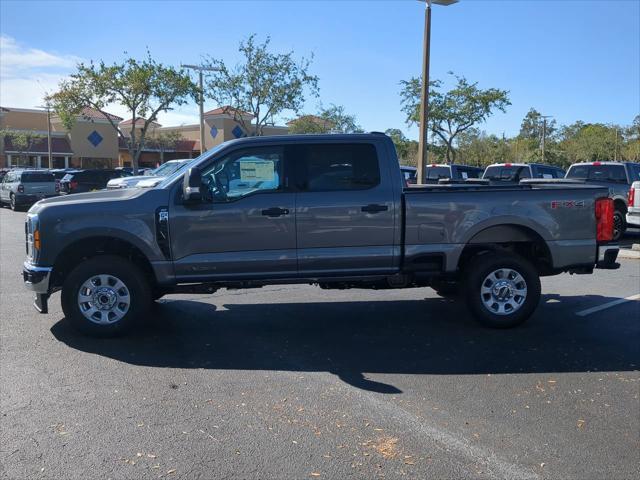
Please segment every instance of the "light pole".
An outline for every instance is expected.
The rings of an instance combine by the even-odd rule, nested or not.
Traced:
[[[51,111],[49,101],[44,106],[40,106],[35,108],[42,108],[46,109],[47,113],[47,132],[48,154],[48,168],[53,168],[52,159],[52,153],[51,130]]]
[[[548,116],[542,115],[540,116],[543,120],[542,138],[541,145],[541,149],[542,163],[545,163],[545,152],[546,134],[547,118],[552,118],[552,116]]]
[[[426,3],[425,14],[425,21],[423,43],[423,58],[422,79],[419,141],[417,173],[417,180],[418,184],[423,184],[425,168],[428,162],[428,149],[427,142],[429,97],[429,80],[431,17],[431,3],[444,6],[448,6],[458,2],[460,0],[418,0]]]
[[[204,124],[203,99],[204,101],[203,78],[203,71],[216,71],[216,68],[210,68],[197,65],[191,65],[181,64],[181,68],[186,68],[198,71],[199,79],[199,109],[200,143],[200,155],[206,151],[205,145]]]

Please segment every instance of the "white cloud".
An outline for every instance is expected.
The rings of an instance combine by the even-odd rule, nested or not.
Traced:
[[[34,108],[41,105],[45,96],[56,91],[60,82],[66,78],[74,69],[75,65],[83,59],[72,54],[59,54],[38,49],[30,48],[19,43],[13,38],[6,35],[0,35],[0,105],[5,107],[24,108]],[[194,124],[198,122],[198,109],[196,105],[186,105],[159,115],[158,122],[164,126],[172,126]],[[125,119],[130,118],[130,113],[125,107],[118,105],[111,105],[106,110]]]
[[[0,104],[7,107],[32,108],[41,104],[45,95],[55,91],[59,83],[82,58],[67,54],[63,55],[23,46],[13,38],[6,35],[0,35]]]
[[[0,35],[0,65],[2,72],[2,76],[9,76],[17,74],[21,71],[35,69],[71,69],[82,59],[74,55],[60,55],[42,50],[22,46],[13,38],[6,35]]]

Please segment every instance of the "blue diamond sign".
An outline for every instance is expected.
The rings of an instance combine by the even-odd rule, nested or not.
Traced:
[[[212,138],[214,138],[216,137],[218,133],[218,129],[214,126],[212,126],[210,130],[210,135],[211,133]]]
[[[245,136],[244,132],[240,126],[236,125],[232,131],[232,135],[233,134],[235,138],[240,138],[244,136]]]
[[[102,142],[103,138],[98,132],[94,130],[87,138],[91,144],[95,147],[96,147]]]

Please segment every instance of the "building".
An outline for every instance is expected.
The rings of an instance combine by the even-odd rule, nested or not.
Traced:
[[[20,142],[13,135],[4,135],[0,140],[0,168],[20,167],[43,168],[110,168],[131,166],[131,158],[127,146],[127,140],[133,128],[133,119],[126,120],[111,114],[106,115],[94,109],[86,108],[77,118],[71,130],[67,131],[59,117],[52,113],[50,117],[52,165],[49,165],[47,136],[48,118],[46,110],[0,107],[0,130],[26,136],[29,140]],[[147,143],[139,159],[139,167],[153,167],[170,159],[195,157],[201,153],[199,124],[164,127],[157,123],[151,123],[147,133]],[[245,124],[250,124],[253,117],[250,113],[237,111],[227,105],[204,113],[205,147],[207,151],[222,142],[248,135],[237,120],[241,114]],[[288,133],[288,128],[283,126],[268,126],[264,128],[264,135],[279,135]],[[136,122],[136,132],[140,132],[145,120],[139,118]],[[161,142],[166,136],[176,139],[168,144]],[[121,136],[115,131],[114,125],[120,130]]]

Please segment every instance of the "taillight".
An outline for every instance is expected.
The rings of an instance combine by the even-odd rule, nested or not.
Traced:
[[[595,205],[596,229],[596,238],[597,242],[608,242],[613,239],[614,221],[614,204],[612,198],[597,198]]]
[[[19,184],[17,188],[17,192],[22,193],[24,193],[24,185],[20,184]]]
[[[55,192],[59,193],[60,191],[60,182],[61,181],[57,180],[55,182]]]
[[[71,181],[69,184],[70,190],[73,189],[77,188],[78,184],[78,182],[76,181]]]
[[[635,189],[632,187],[631,187],[628,193],[628,206],[634,206],[635,198]]]

